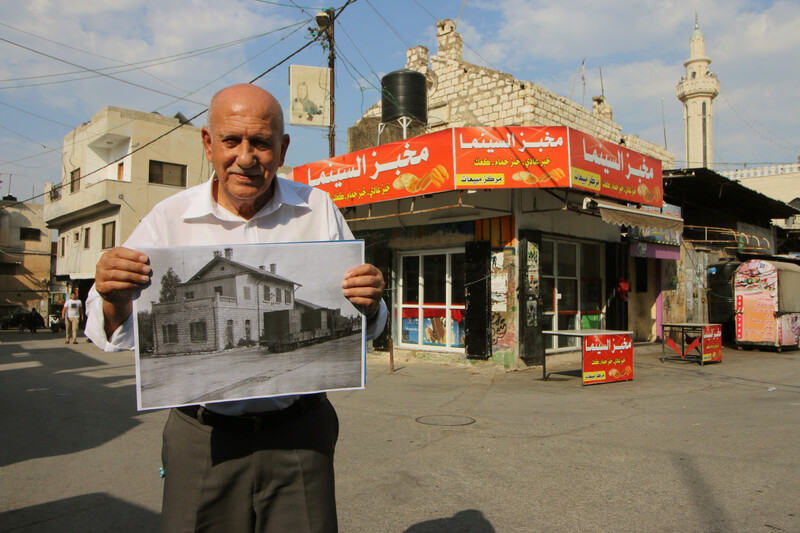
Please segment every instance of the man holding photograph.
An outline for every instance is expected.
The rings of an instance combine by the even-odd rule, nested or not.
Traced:
[[[348,240],[353,238],[346,222],[325,192],[275,176],[289,146],[289,136],[285,134],[282,108],[271,94],[253,85],[235,85],[219,91],[211,100],[207,126],[201,130],[205,154],[215,170],[211,179],[162,201],[140,223],[123,246],[107,251],[97,264],[95,284],[87,301],[88,322],[85,333],[96,345],[108,351],[134,348],[132,294],[149,281],[148,258],[136,249],[148,246],[170,246]],[[324,393],[226,402],[172,409],[165,428],[162,454],[165,476],[161,531],[291,532],[329,532],[337,530],[333,467],[333,455],[338,433],[338,418]],[[379,269],[367,264],[346,271],[342,284],[343,295],[365,311],[368,340],[381,333],[388,313],[382,299],[384,281]]]

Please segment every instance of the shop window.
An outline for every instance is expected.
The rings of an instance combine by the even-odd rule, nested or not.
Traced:
[[[25,227],[20,227],[20,241],[41,241],[41,230],[37,228]]]
[[[190,323],[190,338],[191,342],[196,343],[205,343],[207,339],[206,332],[206,321],[199,321]]]
[[[107,223],[102,225],[102,248],[105,249],[113,248],[115,245],[115,223],[114,221]]]
[[[401,259],[400,292],[402,296],[400,318],[401,343],[408,345],[454,348],[464,348],[465,274],[465,264],[464,253],[460,251],[444,251],[432,253],[403,255]]]
[[[177,324],[166,324],[162,326],[162,336],[164,344],[176,344],[178,341],[178,331]]]
[[[186,165],[182,165],[152,160],[149,163],[149,183],[156,184],[160,184],[181,187],[186,187]]]

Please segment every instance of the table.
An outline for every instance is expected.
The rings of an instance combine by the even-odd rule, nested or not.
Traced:
[[[722,362],[722,333],[720,324],[702,323],[663,323],[662,328],[662,351],[661,362],[668,360],[681,360],[698,362],[701,366],[707,362]],[[680,337],[680,349],[670,336],[670,333],[678,333]],[[666,346],[668,346],[678,355],[666,355]]]
[[[633,344],[631,340],[632,331],[628,331],[593,329],[583,329],[581,330],[551,330],[543,331],[544,334],[559,336],[576,337],[581,339],[582,362],[582,384],[585,385],[633,380]],[[549,379],[546,369],[547,353],[543,361],[543,380]]]

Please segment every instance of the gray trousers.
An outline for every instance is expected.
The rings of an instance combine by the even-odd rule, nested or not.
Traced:
[[[333,459],[335,445],[338,438],[338,418],[332,405],[327,399],[298,418],[252,433],[234,433],[212,428],[175,409],[171,410],[163,435],[162,459],[165,472],[161,530],[166,533],[199,532],[250,533],[255,532],[332,533],[337,531]]]

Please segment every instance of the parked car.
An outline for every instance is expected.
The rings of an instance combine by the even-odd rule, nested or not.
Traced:
[[[15,314],[5,318],[0,324],[0,329],[19,329],[21,322],[27,330],[28,327],[29,313],[23,312],[25,313],[15,313]],[[44,318],[39,315],[39,323],[38,328],[44,328]]]

